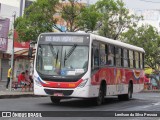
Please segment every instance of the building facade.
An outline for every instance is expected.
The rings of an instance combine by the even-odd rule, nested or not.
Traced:
[[[24,9],[30,5],[34,0],[15,0],[11,1],[5,0],[0,0],[0,80],[6,81],[7,79],[7,72],[10,67],[11,63],[11,56],[13,48],[13,37],[12,35],[13,30],[13,26],[14,18],[13,16],[15,13],[16,17],[16,18],[23,15]],[[19,58],[15,60],[15,66],[17,66],[19,67],[15,69],[18,71],[19,69],[23,70],[21,69],[25,70],[27,65],[23,63],[28,63],[28,61],[23,61],[25,60]],[[15,52],[17,52],[19,50],[25,49],[27,48],[23,48],[24,43],[20,43],[23,45],[15,46],[14,51]],[[17,45],[17,41],[16,43],[14,43],[16,45]],[[16,71],[15,73],[17,73]]]

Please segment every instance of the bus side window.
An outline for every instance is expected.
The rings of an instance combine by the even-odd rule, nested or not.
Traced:
[[[121,65],[123,68],[124,65],[124,63],[123,58],[124,60],[123,48],[121,48]]]
[[[107,46],[105,44],[101,43],[100,44],[100,64],[101,66],[106,65],[106,55],[107,57],[106,53],[108,53],[106,51],[107,47],[106,49]]]
[[[142,53],[140,53],[140,68],[143,69],[144,67],[144,54]]]
[[[133,51],[131,50],[129,50],[129,62],[130,68],[133,68],[134,66],[133,59],[134,61]]]
[[[129,67],[128,52],[127,48],[126,50],[125,48],[123,51],[123,62],[124,66],[123,64],[124,67]]]
[[[121,65],[121,48],[117,47],[115,47],[115,54],[116,62],[116,66],[120,67]]]
[[[94,66],[99,66],[99,50],[96,48],[94,52]]]
[[[108,46],[109,45],[105,44],[105,49],[106,61],[106,65],[108,65]]]
[[[99,66],[99,43],[95,41],[94,41],[92,45],[92,61],[93,59],[92,65],[92,69],[93,69]]]
[[[113,66],[114,64],[114,46],[110,45],[109,44],[108,53],[108,65],[109,65]]]
[[[139,53],[138,52],[134,52],[135,54],[135,67],[138,68],[139,68],[140,64],[139,66],[139,60],[140,62],[139,57]]]

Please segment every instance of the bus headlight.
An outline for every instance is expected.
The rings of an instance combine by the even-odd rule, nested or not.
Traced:
[[[87,82],[89,78],[85,79],[77,86],[80,87],[82,87],[80,88],[84,87]]]

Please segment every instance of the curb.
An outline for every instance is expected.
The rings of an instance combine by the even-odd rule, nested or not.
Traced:
[[[44,96],[40,96],[32,94],[19,94],[15,95],[11,94],[13,95],[0,95],[0,99],[14,98],[18,98],[27,97],[46,97]]]
[[[19,94],[17,95],[0,95],[0,99],[13,98],[28,97],[34,97],[36,95],[30,94],[20,94],[22,95]]]
[[[160,90],[144,90],[139,93],[150,93],[148,92],[156,93],[160,92]]]

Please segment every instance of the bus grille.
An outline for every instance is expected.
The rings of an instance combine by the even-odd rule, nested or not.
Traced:
[[[71,95],[73,92],[73,90],[55,90],[49,89],[45,89],[43,90],[47,93],[46,94],[50,95],[54,95],[54,93],[61,93],[65,96]]]

